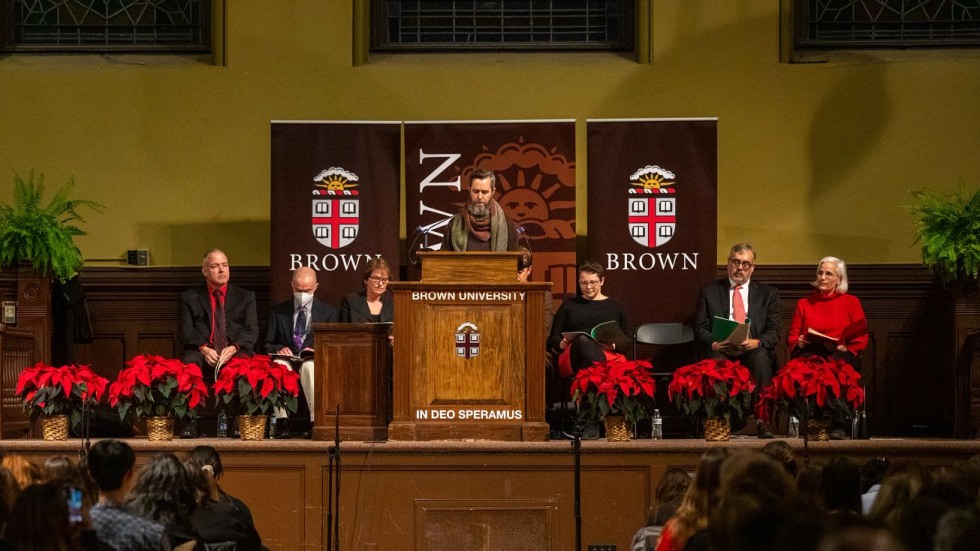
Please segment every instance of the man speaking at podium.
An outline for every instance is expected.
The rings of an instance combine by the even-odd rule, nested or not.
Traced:
[[[490,251],[499,252],[519,250],[518,235],[515,224],[506,216],[502,208],[493,198],[496,183],[494,173],[486,170],[476,170],[470,176],[468,201],[457,214],[452,217],[447,225],[441,250],[465,252],[470,251]]]

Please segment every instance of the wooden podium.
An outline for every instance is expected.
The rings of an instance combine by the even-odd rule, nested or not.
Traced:
[[[388,340],[390,324],[356,323],[313,323],[314,337],[315,387],[312,438],[316,440],[335,440],[338,419],[335,406],[339,405],[339,435],[341,440],[373,441],[386,439],[390,407],[390,381],[391,347]]]
[[[418,254],[422,264],[421,282],[391,282],[389,286],[394,295],[393,413],[387,437],[392,440],[480,440],[543,441],[548,439],[548,426],[545,420],[544,380],[545,342],[543,309],[545,292],[550,292],[551,283],[520,283],[515,280],[519,253],[474,253],[424,252]]]

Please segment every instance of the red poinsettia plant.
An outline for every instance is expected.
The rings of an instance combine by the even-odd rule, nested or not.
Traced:
[[[258,415],[267,413],[274,408],[284,408],[291,412],[296,412],[299,389],[299,374],[291,370],[288,366],[274,361],[268,355],[257,355],[250,357],[236,357],[220,368],[214,390],[218,403],[223,404],[235,414],[248,415]]]
[[[608,415],[623,415],[629,423],[633,424],[649,415],[649,405],[653,400],[656,384],[652,375],[652,365],[647,361],[635,361],[623,359],[615,359],[595,363],[590,367],[582,369],[576,375],[571,387],[572,396],[579,408],[580,414],[595,420],[602,420]]]
[[[742,418],[751,407],[752,397],[756,384],[747,368],[740,363],[726,359],[707,359],[676,370],[668,387],[668,398],[677,404],[678,408],[690,416],[719,417],[730,420],[733,416],[737,419]]]
[[[109,388],[109,405],[116,409],[122,420],[128,417],[171,416],[182,418],[204,401],[208,394],[207,386],[203,380],[201,368],[194,364],[186,364],[180,360],[145,354],[136,356],[129,360]]]
[[[761,391],[756,413],[758,417],[767,422],[771,419],[775,408],[780,405],[786,408],[790,414],[800,419],[807,419],[824,416],[840,419],[851,416],[864,403],[865,393],[860,383],[860,374],[849,364],[842,360],[829,359],[816,356],[802,356],[790,360],[775,375],[770,385]]]
[[[81,421],[82,405],[95,406],[105,392],[109,380],[98,375],[88,365],[70,365],[55,367],[39,362],[32,367],[24,369],[19,376],[14,394],[22,398],[24,408],[29,410],[30,419],[34,420],[41,415],[70,415],[73,426]]]

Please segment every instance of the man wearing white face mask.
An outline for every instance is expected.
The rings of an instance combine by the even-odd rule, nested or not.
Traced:
[[[271,309],[268,321],[264,349],[265,353],[298,356],[304,351],[313,352],[313,334],[311,327],[313,323],[338,322],[338,310],[316,298],[314,294],[318,286],[316,272],[308,267],[300,267],[294,271],[291,281],[293,298],[275,305]],[[312,419],[314,405],[314,363],[311,356],[300,364],[300,383],[305,395]],[[285,421],[286,413],[283,409],[276,412],[277,421],[278,432],[277,437],[289,438],[288,426]]]

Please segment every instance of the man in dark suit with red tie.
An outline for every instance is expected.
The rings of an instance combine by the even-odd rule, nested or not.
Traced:
[[[202,265],[202,271],[207,285],[186,290],[181,296],[181,336],[184,348],[183,362],[201,365],[206,381],[213,382],[215,377],[215,365],[222,365],[235,355],[252,355],[258,336],[258,326],[255,296],[253,292],[229,284],[230,271],[226,255],[220,249],[214,249],[205,254]]]
[[[750,371],[757,385],[754,399],[760,390],[770,384],[775,368],[775,348],[780,341],[779,334],[780,315],[778,290],[774,287],[750,280],[755,266],[755,253],[751,246],[743,242],[732,246],[727,263],[728,277],[703,288],[699,297],[695,323],[695,331],[699,358],[731,359],[739,361]],[[719,342],[714,340],[712,330],[715,316],[742,322],[750,319],[750,330],[747,338],[740,343]],[[757,425],[758,438],[773,438],[770,427],[760,421]]]
[[[212,383],[216,376],[216,366],[220,366],[236,355],[252,355],[258,336],[258,327],[255,296],[253,292],[228,284],[230,271],[226,255],[218,248],[205,253],[202,264],[202,273],[206,281],[206,286],[188,289],[181,294],[180,333],[184,351],[182,358],[183,362],[200,365],[206,382]],[[195,437],[197,432],[196,418],[193,418],[184,432],[185,437]]]
[[[319,323],[337,322],[339,317],[338,310],[313,296],[318,286],[316,271],[308,267],[299,267],[294,271],[291,282],[294,297],[271,307],[263,349],[265,353],[298,357],[304,351],[313,352],[313,337],[312,324]],[[310,357],[301,361],[298,366],[289,365],[294,368],[298,367],[300,372],[300,382],[303,389],[312,419],[314,410],[314,360]],[[277,438],[289,438],[288,425],[285,421],[286,411],[274,412],[283,422],[277,422]]]

